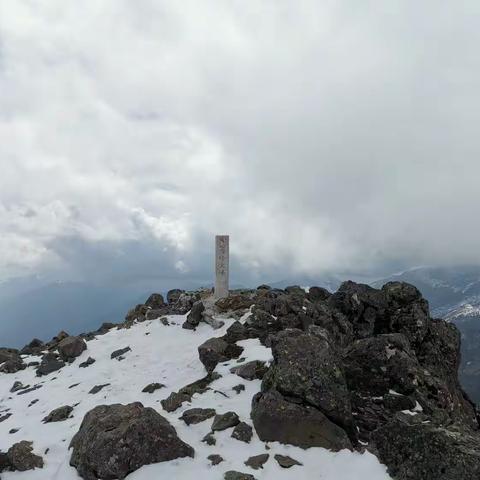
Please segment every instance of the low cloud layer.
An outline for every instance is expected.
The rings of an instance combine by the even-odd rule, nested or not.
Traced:
[[[379,271],[421,264],[479,263],[480,225],[477,221],[479,201],[480,145],[477,129],[480,114],[478,2],[397,1],[387,2],[246,2],[122,0],[44,1],[0,1],[0,279],[34,273],[65,279],[112,278],[158,274],[171,278],[210,278],[214,233],[229,233],[237,278],[285,277],[291,274],[319,275],[334,271]]]

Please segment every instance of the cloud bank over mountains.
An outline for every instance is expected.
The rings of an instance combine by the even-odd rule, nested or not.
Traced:
[[[448,3],[403,1],[379,2],[244,2],[123,0],[83,1],[0,2],[0,279],[35,273],[61,279],[84,280],[97,277],[108,280],[155,274],[174,279],[210,277],[214,233],[230,233],[231,251],[238,279],[295,274],[316,275],[331,271],[378,271],[419,264],[480,263],[478,205],[480,98],[477,91],[480,78],[478,1]]]

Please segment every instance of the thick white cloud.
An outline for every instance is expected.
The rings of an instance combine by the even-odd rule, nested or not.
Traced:
[[[0,277],[51,270],[78,277],[125,262],[125,253],[134,251],[145,271],[156,254],[168,275],[209,275],[211,238],[216,233],[230,233],[237,271],[316,274],[331,270],[370,270],[398,264],[480,262],[478,221],[480,158],[479,121],[480,33],[474,20],[480,12],[479,2],[396,1],[386,2],[192,1],[66,0],[0,0]]]

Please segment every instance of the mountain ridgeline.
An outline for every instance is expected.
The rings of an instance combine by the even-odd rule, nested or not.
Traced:
[[[10,394],[0,399],[0,433],[9,428],[17,436],[22,434],[22,408],[29,409],[23,430],[35,438],[23,438],[0,454],[0,468],[11,471],[39,468],[65,468],[63,478],[74,478],[65,458],[83,479],[124,478],[144,465],[167,464],[174,478],[197,478],[180,469],[195,463],[210,447],[212,464],[239,466],[239,458],[231,458],[230,441],[244,442],[268,453],[245,458],[242,470],[218,470],[205,478],[243,479],[276,478],[276,470],[262,468],[269,457],[268,450],[288,444],[298,459],[278,453],[273,456],[279,468],[295,468],[297,478],[314,478],[315,461],[300,452],[321,448],[336,452],[371,452],[387,467],[390,478],[401,480],[471,480],[480,478],[480,442],[479,421],[475,405],[459,384],[460,334],[454,324],[430,316],[428,303],[415,286],[402,282],[388,282],[379,289],[347,281],[334,294],[320,287],[275,289],[264,284],[256,289],[232,291],[229,297],[215,301],[210,290],[191,291],[170,290],[165,301],[161,294],[154,294],[131,310],[121,324],[105,324],[96,331],[72,337],[63,331],[47,344],[35,339],[21,350],[0,348],[0,382],[11,380]],[[60,405],[43,419],[43,423],[61,421],[72,422],[65,434],[72,450],[48,447],[43,457],[32,450],[45,436],[32,427],[36,407],[35,398],[22,407],[18,395],[38,396],[45,391],[45,407],[52,399],[48,392],[66,377],[72,388],[82,388],[86,371],[94,372],[107,382],[75,393],[76,404]],[[173,377],[165,376],[166,384],[154,381],[138,393],[127,389],[139,379],[136,373],[125,383],[126,374],[138,364],[151,365],[151,356],[157,358],[154,371],[173,372]],[[197,355],[196,371],[204,370],[203,377],[184,386],[177,384],[191,369]],[[157,348],[163,341],[165,351],[172,346],[179,354],[165,358]],[[223,439],[215,448],[216,436],[233,427],[231,440]],[[112,361],[128,362],[121,374],[110,366]],[[216,412],[225,403],[243,411]],[[193,429],[211,422],[211,428],[200,435]],[[145,395],[160,395],[159,399],[144,406]],[[102,346],[107,343],[116,349],[106,356]],[[110,404],[120,398],[128,398],[128,404]],[[235,377],[251,385],[235,384]]]

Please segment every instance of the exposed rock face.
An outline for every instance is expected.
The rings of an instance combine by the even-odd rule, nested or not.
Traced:
[[[21,354],[32,355],[40,355],[44,347],[44,343],[40,340],[35,338],[28,344],[24,346],[20,352]]]
[[[146,300],[145,305],[146,305],[152,309],[158,309],[162,308],[165,304],[162,294],[155,293],[150,295],[150,297]]]
[[[435,479],[443,480],[474,479],[480,478],[480,440],[478,435],[467,434],[464,429],[448,428],[437,426],[431,423],[423,423],[410,416],[399,415],[372,433],[372,450],[376,453],[380,460],[388,466],[389,473],[395,478],[400,480]]]
[[[86,343],[81,337],[75,336],[71,336],[62,340],[58,345],[58,350],[62,360],[67,361],[71,361],[75,358],[79,356],[83,351],[87,349]]]
[[[334,450],[356,447],[358,438],[380,457],[396,479],[429,479],[478,478],[478,467],[471,466],[480,458],[480,442],[479,427],[474,406],[459,385],[457,376],[460,339],[457,329],[451,324],[430,318],[427,303],[415,287],[399,282],[390,282],[380,290],[346,281],[334,294],[313,286],[307,294],[293,287],[285,291],[262,289],[257,291],[253,313],[245,323],[236,325],[223,338],[232,343],[245,338],[258,337],[263,344],[271,346],[274,360],[262,383],[262,391],[253,398],[251,416],[258,435],[263,441],[279,441],[304,447],[321,446]]]
[[[5,373],[15,373],[26,368],[26,364],[25,364],[20,356],[19,352],[15,349],[5,348],[0,348],[0,372]]]
[[[86,480],[125,478],[129,474],[144,465],[171,460],[182,457],[193,456],[194,452],[191,447],[179,439],[175,430],[168,421],[151,408],[145,408],[141,403],[138,402],[126,405],[117,404],[97,406],[86,414],[78,432],[73,438],[70,445],[73,449],[70,464],[77,468],[78,473]]]
[[[321,411],[311,406],[288,400],[275,390],[270,390],[265,393],[260,393],[253,397],[251,416],[257,433],[262,441],[278,441],[282,443],[294,445],[304,448],[315,447],[321,447],[336,451],[346,448],[351,449],[352,445],[345,430],[329,420]]]

